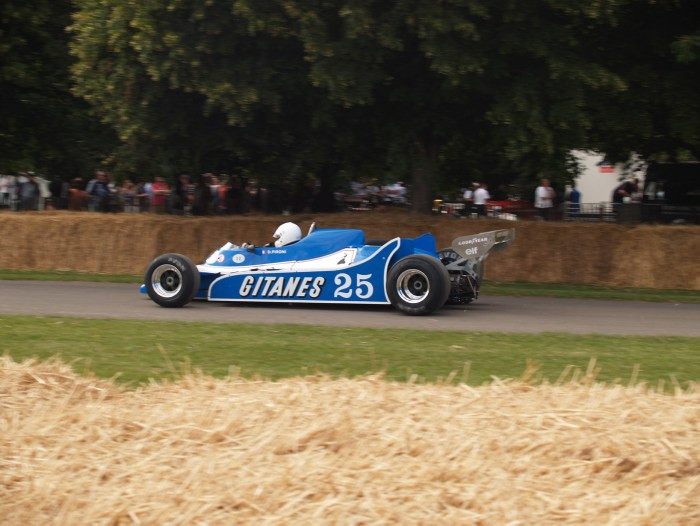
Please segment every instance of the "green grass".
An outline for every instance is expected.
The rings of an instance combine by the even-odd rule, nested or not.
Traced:
[[[482,287],[482,295],[529,296],[621,300],[681,303],[700,303],[700,291],[686,290],[668,290],[648,289],[614,288],[580,285],[558,284],[512,283],[486,281]],[[43,280],[66,281],[83,281],[129,283],[142,283],[143,275],[117,274],[102,274],[67,271],[44,271],[0,270],[0,280]]]
[[[688,290],[675,290],[603,287],[599,286],[563,284],[539,284],[516,282],[487,282],[482,285],[481,292],[485,295],[532,296],[567,298],[642,301],[678,303],[700,303],[700,291]]]
[[[492,377],[517,378],[523,374],[529,362],[537,363],[541,377],[554,382],[569,365],[586,370],[592,358],[601,370],[597,378],[602,382],[628,381],[635,376],[654,385],[661,381],[683,385],[690,381],[700,381],[699,338],[677,337],[646,337],[586,336],[562,334],[514,334],[358,329],[285,325],[218,324],[141,321],[94,320],[51,317],[0,316],[0,354],[9,354],[16,362],[33,356],[43,360],[57,355],[79,373],[91,372],[101,377],[118,377],[118,381],[134,386],[152,378],[162,380],[185,368],[199,369],[208,374],[220,377],[235,369],[243,376],[271,379],[318,373],[349,377],[382,371],[390,380],[435,382],[450,377],[476,386],[490,381]]]
[[[22,280],[45,281],[78,281],[101,282],[126,283],[139,283],[143,281],[143,276],[132,275],[128,274],[105,274],[69,271],[37,271],[0,269],[0,280]]]

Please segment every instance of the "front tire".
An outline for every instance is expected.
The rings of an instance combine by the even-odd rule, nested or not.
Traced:
[[[399,310],[408,315],[423,315],[428,314],[443,306],[449,297],[450,291],[450,282],[449,273],[438,259],[425,255],[416,255],[403,258],[390,269],[387,280],[387,294],[392,305]]]
[[[184,306],[191,301],[199,290],[200,282],[200,277],[198,269],[190,259],[180,254],[169,253],[159,256],[149,265],[145,277],[145,284],[148,295],[154,302],[163,307],[175,308]]]

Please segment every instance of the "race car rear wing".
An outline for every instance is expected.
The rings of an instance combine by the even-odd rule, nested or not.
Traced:
[[[515,238],[515,228],[490,231],[473,235],[459,237],[453,240],[451,247],[460,257],[467,259],[485,259],[488,255],[502,250],[512,243]]]

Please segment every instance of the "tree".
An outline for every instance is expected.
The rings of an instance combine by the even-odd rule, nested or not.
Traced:
[[[589,52],[596,55],[604,66],[617,74],[620,79],[617,89],[600,93],[598,97],[591,100],[586,109],[591,117],[591,145],[607,154],[611,161],[626,161],[633,151],[646,159],[667,160],[700,160],[700,154],[700,71],[700,35],[697,30],[696,4],[687,0],[675,0],[671,2],[655,2],[650,0],[626,1],[619,11],[617,28],[589,41]]]
[[[89,107],[85,102],[70,93],[68,37],[65,31],[72,9],[72,2],[63,0],[54,1],[42,0],[31,2],[7,0],[0,7],[0,111],[3,117],[0,123],[0,170],[11,173],[22,170],[35,170],[66,177],[83,174],[90,170],[102,152],[111,150],[113,144],[110,132],[96,124],[89,114]]]
[[[601,0],[591,3],[568,0],[548,0],[535,4],[521,0],[447,0],[429,3],[422,0],[207,0],[155,0],[127,3],[117,0],[81,0],[73,25],[76,90],[119,135],[123,145],[113,158],[126,170],[194,170],[203,166],[237,166],[288,192],[316,176],[328,196],[340,174],[380,174],[401,178],[411,172],[415,210],[429,211],[434,192],[480,179],[503,189],[517,181],[526,187],[542,176],[559,183],[571,177],[570,150],[596,148],[620,156],[630,151],[696,154],[698,139],[697,67],[698,39],[689,0],[662,5],[650,0]],[[643,29],[651,38],[628,46],[630,36]],[[651,74],[660,68],[668,73],[658,80]]]
[[[613,87],[620,79],[585,53],[585,41],[591,35],[610,28],[617,3],[613,0],[584,5],[574,1],[554,0],[539,4],[508,1],[448,0],[435,4],[419,0],[326,2],[310,0],[289,1],[284,3],[299,28],[314,85],[327,89],[331,99],[347,107],[363,105],[371,108],[389,145],[399,144],[412,161],[414,204],[419,211],[428,211],[438,177],[440,160],[450,150],[463,150],[465,164],[477,164],[489,180],[494,175],[486,170],[497,169],[501,180],[534,179],[544,175],[556,180],[570,177],[565,171],[568,151],[585,143],[589,120],[583,109],[592,91]]]

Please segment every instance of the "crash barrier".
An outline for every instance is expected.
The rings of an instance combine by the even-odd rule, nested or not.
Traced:
[[[600,222],[618,222],[618,214],[612,203],[606,202],[601,203],[585,203],[579,204],[565,203],[563,210],[563,219],[567,221]],[[627,223],[632,221],[622,221]]]
[[[659,204],[651,204],[643,203],[640,212],[642,221],[656,223],[675,223],[700,224],[700,206],[690,206]]]
[[[563,219],[570,221],[605,222],[614,222],[622,224],[636,224],[641,223],[664,224],[675,223],[700,224],[700,207],[650,203],[613,203],[577,204],[565,203],[563,210]]]
[[[654,224],[668,224],[673,223],[700,224],[700,206],[685,206],[651,203],[616,203],[606,202],[577,204],[566,202],[551,210],[549,214],[549,219],[556,220],[590,222],[601,222],[627,224],[649,223]],[[495,201],[487,204],[487,216],[496,218],[513,220],[533,219],[542,219],[542,211],[534,208],[530,202],[512,201]],[[471,218],[476,217],[474,213],[466,210],[464,202],[445,202],[436,198],[433,202],[433,212],[437,214]]]
[[[276,216],[250,216],[193,218],[150,214],[113,214],[57,212],[0,212],[0,269],[69,270],[90,272],[142,274],[153,257],[168,252],[180,252],[199,264],[215,249],[228,241],[262,244],[269,241],[279,224],[291,220],[297,222],[305,234],[313,220],[320,227],[338,228],[349,227],[363,229],[367,238],[413,237],[429,231],[437,237],[438,248],[447,247],[454,238],[496,229],[516,227],[516,239],[508,250],[488,259],[485,278],[493,281],[584,284],[605,286],[700,290],[700,230],[695,225],[627,225],[623,224],[549,221],[506,221],[488,218],[470,220],[441,215],[418,215],[399,210],[361,214],[350,212],[320,215]]]

